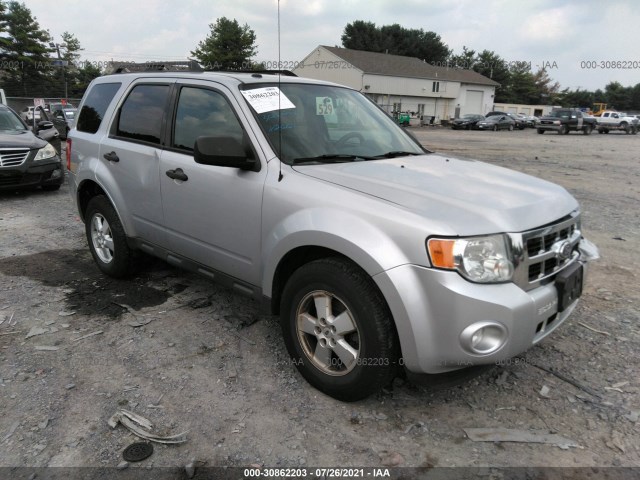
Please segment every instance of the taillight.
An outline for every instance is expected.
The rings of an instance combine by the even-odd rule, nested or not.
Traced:
[[[72,140],[68,138],[66,140],[66,160],[67,170],[70,171],[71,167],[71,154]]]

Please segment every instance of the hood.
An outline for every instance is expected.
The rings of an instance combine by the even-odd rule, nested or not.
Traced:
[[[448,226],[451,230],[436,233],[444,235],[470,235],[525,231],[557,220],[578,208],[578,203],[564,188],[549,182],[508,169],[477,161],[449,158],[436,154],[372,161],[314,165],[297,165],[292,168],[306,175],[391,202],[439,224]]]
[[[22,148],[27,147],[31,149],[40,148],[44,147],[47,142],[38,138],[29,130],[15,131],[8,131],[0,130],[0,148]]]

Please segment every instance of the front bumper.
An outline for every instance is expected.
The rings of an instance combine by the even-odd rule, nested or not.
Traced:
[[[537,129],[547,131],[553,131],[557,132],[561,130],[563,128],[562,124],[558,125],[548,124],[537,124],[536,127]]]
[[[526,292],[513,283],[497,284],[478,284],[467,281],[456,273],[411,265],[403,265],[381,273],[373,277],[386,299],[395,321],[402,349],[403,365],[409,370],[416,373],[441,373],[475,365],[493,364],[518,355],[542,340],[566,320],[576,306],[577,300],[562,311],[558,313],[558,294],[554,281]],[[498,349],[486,354],[471,353],[467,347],[469,332],[477,325],[494,325],[503,332],[504,342]],[[582,263],[586,274],[586,261]]]
[[[10,189],[48,185],[61,185],[64,181],[64,170],[60,158],[56,156],[51,160],[46,160],[36,163],[30,160],[23,165],[16,167],[4,167],[0,168],[0,188],[5,190]]]

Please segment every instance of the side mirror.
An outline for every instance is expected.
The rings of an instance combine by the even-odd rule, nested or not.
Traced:
[[[225,136],[202,136],[197,138],[194,147],[194,158],[196,163],[208,165],[235,168],[245,170],[260,171],[260,163],[253,156],[249,149],[244,147],[236,138]]]
[[[54,127],[53,123],[49,121],[39,121],[37,125],[38,130],[46,130]]]

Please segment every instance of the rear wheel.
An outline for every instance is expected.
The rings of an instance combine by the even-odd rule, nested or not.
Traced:
[[[539,128],[538,130],[537,128],[537,133],[540,134],[544,134],[545,132],[545,130]]]
[[[626,134],[629,134],[631,130],[630,129],[629,124],[626,122],[621,122],[620,126],[622,130],[624,130]]]
[[[120,278],[128,276],[134,270],[134,251],[128,246],[125,232],[114,208],[105,196],[100,195],[91,199],[87,207],[85,218],[85,230],[91,253],[100,270],[113,277]]]
[[[493,126],[493,131],[498,131],[498,126],[496,125]]]
[[[347,261],[335,257],[312,261],[296,270],[287,282],[283,293],[281,307],[281,324],[284,340],[292,360],[303,377],[313,386],[334,398],[345,401],[355,401],[366,397],[378,391],[392,380],[397,370],[399,351],[397,338],[390,312],[382,296],[366,273]]]
[[[513,125],[509,125],[508,129],[509,131],[513,131],[514,130],[514,126]]]
[[[591,125],[587,125],[583,127],[583,131],[584,135],[590,135],[592,132],[592,127]]]
[[[569,132],[569,127],[566,125],[562,125],[558,133],[563,135],[567,135]]]

